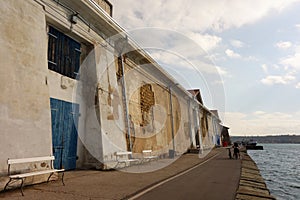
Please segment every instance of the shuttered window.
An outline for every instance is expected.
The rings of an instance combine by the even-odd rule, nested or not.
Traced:
[[[49,25],[48,40],[48,69],[52,70],[68,77],[75,79],[78,73],[80,65],[80,53],[81,53],[80,49],[81,45],[77,42],[56,29],[50,26]]]

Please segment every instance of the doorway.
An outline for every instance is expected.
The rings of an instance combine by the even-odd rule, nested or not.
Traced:
[[[55,169],[60,169],[64,168],[66,170],[71,170],[76,168],[77,148],[78,132],[77,132],[79,112],[79,104],[76,104],[56,99],[50,98],[51,113],[52,133],[52,139],[53,155],[55,156],[54,165]]]

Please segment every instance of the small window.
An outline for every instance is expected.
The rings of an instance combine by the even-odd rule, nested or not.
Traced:
[[[48,69],[52,70],[68,77],[75,79],[78,73],[80,65],[80,58],[81,50],[80,52],[81,45],[77,42],[71,38],[67,36],[61,32],[50,26],[49,25],[49,29],[48,36],[49,34],[48,45]]]

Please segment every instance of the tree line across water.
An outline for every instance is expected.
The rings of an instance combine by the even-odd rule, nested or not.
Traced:
[[[280,135],[276,136],[232,136],[230,137],[232,142],[239,141],[251,141],[249,140],[255,141],[258,143],[289,143],[300,144],[300,135]]]

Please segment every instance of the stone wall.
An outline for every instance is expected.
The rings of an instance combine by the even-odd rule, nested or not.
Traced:
[[[241,152],[242,162],[241,176],[237,192],[236,193],[236,200],[243,200],[258,199],[265,200],[269,199],[270,200],[275,200],[275,199],[270,193],[269,189],[268,189],[264,180],[261,175],[259,170],[256,164],[246,152],[246,150],[243,152]]]

